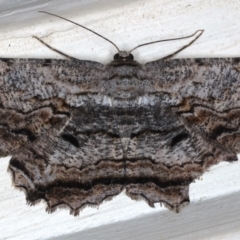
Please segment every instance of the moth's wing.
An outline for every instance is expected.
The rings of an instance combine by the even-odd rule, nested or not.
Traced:
[[[14,185],[25,190],[27,202],[32,204],[44,198],[47,202],[49,211],[53,211],[57,205],[66,204],[72,209],[72,213],[77,214],[82,206],[101,203],[106,198],[117,194],[122,190],[121,186],[111,186],[98,184],[101,180],[96,180],[91,168],[91,161],[97,161],[99,149],[95,150],[94,141],[87,133],[81,133],[83,127],[87,128],[89,120],[88,109],[93,104],[99,101],[99,94],[102,90],[101,79],[105,72],[105,66],[99,63],[84,61],[53,60],[1,59],[0,64],[0,156],[13,155],[8,169],[12,172]],[[107,142],[114,147],[114,143],[109,137]],[[88,138],[90,143],[89,147],[84,145]],[[81,132],[70,132],[79,127]],[[84,166],[90,165],[90,169],[84,170]],[[100,163],[96,168],[103,170]],[[100,132],[99,139],[105,138]],[[96,116],[100,112],[95,112]],[[68,127],[69,131],[64,131]],[[87,181],[85,185],[81,183]],[[96,185],[95,189],[92,184]]]
[[[134,150],[139,155],[135,158],[142,159],[145,157],[150,158],[152,162],[147,161],[145,164],[145,170],[151,173],[151,181],[147,184],[132,184],[127,187],[127,194],[134,199],[144,197],[150,205],[159,202],[163,202],[167,207],[176,211],[189,202],[188,192],[190,183],[197,178],[209,167],[221,161],[233,161],[238,159],[236,155],[240,150],[240,63],[239,59],[178,59],[174,60],[163,60],[147,63],[144,67],[144,74],[143,79],[148,79],[153,87],[144,97],[146,104],[142,105],[151,112],[151,116],[155,116],[155,123],[148,128],[151,130],[139,136],[132,145]],[[139,165],[136,164],[135,168],[138,169]]]
[[[12,155],[21,148],[32,142],[40,136],[46,133],[55,126],[60,129],[66,124],[70,116],[70,110],[71,105],[81,104],[82,98],[73,96],[76,94],[82,95],[91,88],[92,92],[97,91],[97,75],[105,67],[99,63],[84,61],[70,60],[32,59],[0,59],[0,156]],[[96,73],[95,76],[92,72]]]

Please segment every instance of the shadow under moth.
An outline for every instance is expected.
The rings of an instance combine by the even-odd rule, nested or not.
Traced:
[[[199,30],[200,34],[189,44],[165,58],[142,65],[134,61],[132,53],[118,50],[113,61],[106,65],[96,62],[74,59],[44,43],[44,44],[68,58],[64,60],[50,59],[0,59],[0,156],[12,155],[8,169],[12,172],[14,186],[24,189],[28,203],[33,204],[42,199],[47,202],[47,211],[52,212],[60,205],[68,205],[71,214],[77,215],[82,208],[89,205],[98,205],[107,199],[117,195],[123,191],[132,199],[143,199],[152,207],[157,203],[162,203],[168,208],[177,212],[189,202],[189,184],[204,173],[209,167],[222,161],[237,161],[236,154],[240,149],[240,58],[218,59],[168,59],[192,43],[203,33]]]

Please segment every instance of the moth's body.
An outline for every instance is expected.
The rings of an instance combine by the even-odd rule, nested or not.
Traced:
[[[91,204],[100,204],[104,199],[117,195],[125,188],[127,195],[134,199],[143,198],[152,206],[157,202],[161,202],[171,209],[177,211],[189,202],[188,191],[189,184],[203,173],[206,168],[223,160],[230,161],[236,160],[236,154],[239,149],[240,105],[239,93],[240,85],[240,59],[190,59],[160,60],[142,65],[131,59],[123,60],[115,59],[108,65],[87,61],[74,60],[0,59],[0,135],[0,152],[2,156],[13,155],[9,168],[13,172],[14,182],[16,186],[25,188],[28,201],[32,203],[42,198],[47,201],[49,211],[53,211],[60,203],[70,206],[72,213],[77,214],[82,207]]]

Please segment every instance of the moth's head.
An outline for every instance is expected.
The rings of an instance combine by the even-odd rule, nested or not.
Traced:
[[[136,66],[140,65],[135,61],[134,62],[134,57],[130,52],[124,51],[120,51],[114,55],[114,57],[113,61],[111,61],[110,65],[112,66],[116,66],[116,67],[125,65],[132,66]]]
[[[125,51],[119,51],[118,53],[114,55],[114,61],[124,61],[122,62],[128,61],[132,61],[134,60],[134,56],[129,52]]]

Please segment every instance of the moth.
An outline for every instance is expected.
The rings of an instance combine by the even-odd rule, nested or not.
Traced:
[[[202,175],[209,167],[222,161],[236,161],[240,146],[240,62],[239,58],[217,59],[169,59],[192,43],[202,34],[203,30],[199,30],[197,36],[190,43],[167,57],[141,65],[134,58],[130,51],[120,51],[114,43],[103,37],[117,48],[118,52],[107,66],[97,62],[74,59],[44,43],[40,38],[36,38],[50,48],[68,58],[63,60],[51,59],[0,59],[0,156],[12,155],[8,169],[12,173],[14,185],[25,190],[27,203],[33,204],[43,199],[47,204],[47,211],[52,212],[60,205],[68,206],[71,214],[78,215],[83,206],[98,205],[124,191],[133,200],[143,199],[152,207],[157,203],[162,203],[169,209],[177,212],[189,203],[189,184]]]

